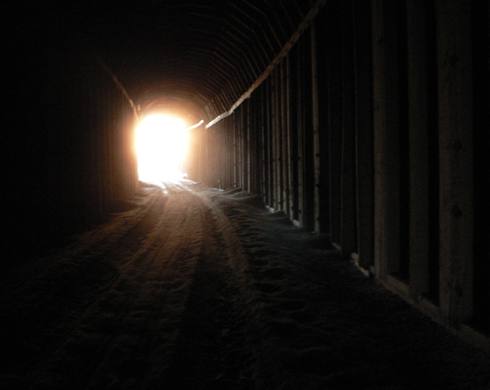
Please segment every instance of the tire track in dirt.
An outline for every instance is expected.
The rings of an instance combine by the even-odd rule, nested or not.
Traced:
[[[79,312],[84,310],[97,295],[102,290],[117,276],[117,261],[128,256],[144,241],[147,231],[152,229],[165,206],[165,199],[158,190],[150,190],[136,209],[118,215],[112,221],[81,237],[81,241],[77,246],[67,248],[53,257],[40,259],[25,272],[18,271],[22,278],[9,281],[2,289],[1,318],[5,339],[2,343],[4,357],[8,356],[7,362],[12,381],[22,380],[27,382],[29,377],[25,373],[32,371],[36,364],[46,358],[46,350],[56,349],[73,327]]]
[[[243,271],[246,266],[246,260],[243,255],[240,243],[230,226],[225,216],[204,197],[194,193],[204,211],[203,223],[200,227],[203,232],[203,244],[204,250],[197,265],[190,292],[179,328],[180,332],[172,362],[168,370],[162,377],[164,381],[159,386],[167,385],[173,388],[212,389],[248,389],[253,387],[256,352],[255,348],[258,343],[259,337],[250,304],[250,291],[247,287]]]
[[[152,383],[154,377],[159,375],[165,366],[174,341],[177,336],[178,325],[187,299],[188,289],[194,273],[195,266],[202,250],[202,238],[197,227],[202,225],[200,211],[193,206],[186,193],[169,196],[166,208],[157,225],[148,235],[146,242],[130,259],[124,259],[119,268],[118,278],[104,291],[100,291],[98,299],[83,313],[72,333],[46,364],[33,375],[33,382],[38,378],[47,378],[39,388],[120,388],[136,386],[143,389],[146,382]],[[73,372],[69,377],[65,372]]]
[[[105,388],[111,379],[111,373],[119,376],[117,388],[136,386],[140,388],[152,388],[152,384],[168,364],[179,330],[178,325],[184,309],[196,264],[202,250],[202,237],[195,228],[201,224],[201,213],[193,207],[187,193],[170,194],[168,211],[159,230],[157,244],[152,251],[145,254],[144,269],[137,273],[133,292],[138,297],[125,301],[129,314],[120,320],[128,324],[128,328],[120,333],[109,345],[108,352],[93,374],[88,388]],[[125,351],[124,337],[130,342]],[[135,339],[140,341],[135,343]]]

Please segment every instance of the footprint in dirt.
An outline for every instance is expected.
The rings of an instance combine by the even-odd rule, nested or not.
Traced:
[[[262,276],[263,276],[267,279],[274,281],[275,280],[280,280],[284,278],[285,274],[285,270],[284,270],[280,268],[269,268],[261,272]]]
[[[297,337],[301,330],[298,326],[298,324],[290,320],[286,319],[282,319],[276,320],[269,321],[266,325],[271,335],[276,336],[280,338],[289,339]]]
[[[266,267],[268,263],[267,260],[258,258],[252,258],[254,257],[250,258],[249,259],[250,264],[254,267],[261,268]]]
[[[263,257],[272,255],[274,252],[270,250],[265,248],[261,248],[255,249],[250,248],[250,252],[255,256]]]
[[[304,301],[300,300],[289,300],[287,301],[283,301],[277,304],[277,307],[281,310],[288,312],[298,312],[303,310],[307,305],[308,304]]]
[[[296,372],[306,372],[318,375],[326,375],[331,374],[327,363],[326,365],[326,357],[330,355],[327,349],[320,347],[312,347],[303,350],[295,351],[291,351],[283,355],[283,363],[286,368]]]
[[[291,319],[301,324],[308,324],[309,326],[314,325],[319,322],[318,321],[318,314],[310,309],[306,309],[306,305],[304,309],[295,311],[291,313],[290,314]]]
[[[272,294],[280,292],[282,289],[282,287],[274,283],[270,283],[258,282],[257,284],[256,282],[256,287],[262,292],[268,294]]]
[[[168,291],[173,292],[178,292],[182,290],[187,287],[187,285],[186,281],[177,279],[169,283],[168,281],[166,284],[166,288],[167,286]]]
[[[245,234],[241,235],[241,238],[244,244],[248,246],[249,248],[253,248],[259,246],[263,246],[267,243],[265,243],[265,239],[259,235],[257,234],[251,233],[249,234]]]
[[[242,239],[242,246],[249,251],[254,254],[261,249],[257,249],[259,245],[260,247],[264,246],[265,242],[260,240],[247,237]]]

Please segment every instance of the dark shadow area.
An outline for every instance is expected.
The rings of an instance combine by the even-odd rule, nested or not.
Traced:
[[[288,223],[279,214],[251,204],[243,192],[230,194],[214,190],[191,192],[183,186],[165,196],[158,188],[145,188],[137,207],[114,216],[109,222],[84,235],[76,244],[36,263],[25,264],[23,270],[1,283],[2,352],[8,357],[0,376],[1,387],[44,389],[131,388],[150,389],[170,386],[188,389],[234,389],[403,388],[483,389],[490,381],[490,356],[469,346],[360,273],[331,248],[315,245],[311,234]]]

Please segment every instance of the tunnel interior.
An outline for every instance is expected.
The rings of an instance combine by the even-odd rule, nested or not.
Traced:
[[[352,0],[266,0],[214,1],[184,0],[141,2],[113,7],[97,4],[51,6],[43,4],[11,6],[6,15],[15,22],[6,35],[5,114],[3,145],[6,242],[2,264],[9,271],[67,242],[72,236],[108,219],[114,212],[124,210],[142,183],[168,180],[139,174],[135,129],[148,115],[165,113],[182,119],[182,128],[198,124],[190,130],[185,168],[179,159],[179,175],[208,187],[226,190],[236,188],[255,195],[271,212],[279,212],[298,227],[317,236],[362,272],[440,323],[488,348],[490,329],[490,278],[487,217],[488,181],[488,83],[488,46],[476,43],[488,38],[488,6],[469,0],[428,1]],[[166,140],[157,156],[164,158],[180,147]]]
[[[8,164],[7,181],[13,183],[24,177],[18,191],[8,191],[8,201],[19,211],[8,224],[24,233],[26,224],[32,226],[31,245],[23,246],[35,256],[37,250],[50,246],[50,240],[64,236],[72,230],[100,220],[110,210],[120,204],[135,190],[137,183],[137,164],[132,145],[135,123],[150,112],[167,112],[180,117],[191,125],[202,120],[206,124],[229,109],[270,64],[310,9],[310,5],[302,2],[253,3],[183,1],[179,2],[148,2],[132,7],[45,5],[11,7],[10,14],[16,21],[9,38],[9,90],[14,103],[7,127],[14,129],[7,134],[6,145],[19,145],[9,149],[5,155]],[[196,159],[188,166],[189,176],[203,177],[205,166],[193,153],[189,160]],[[47,228],[43,223],[50,218],[57,221]],[[16,256],[18,245],[13,244],[10,256]],[[195,145],[204,136],[195,134]]]

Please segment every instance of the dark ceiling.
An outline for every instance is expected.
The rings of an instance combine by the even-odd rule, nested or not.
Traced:
[[[267,67],[289,39],[311,6],[312,1],[300,0],[249,0],[215,1],[191,0],[155,1],[110,7],[99,4],[91,6],[66,5],[62,8],[58,7],[44,8],[20,7],[16,10],[17,36],[42,45],[62,44],[68,47],[83,48],[91,51],[107,65],[126,88],[132,99],[143,107],[160,99],[166,99],[185,102],[207,113],[208,119],[229,109]]]

